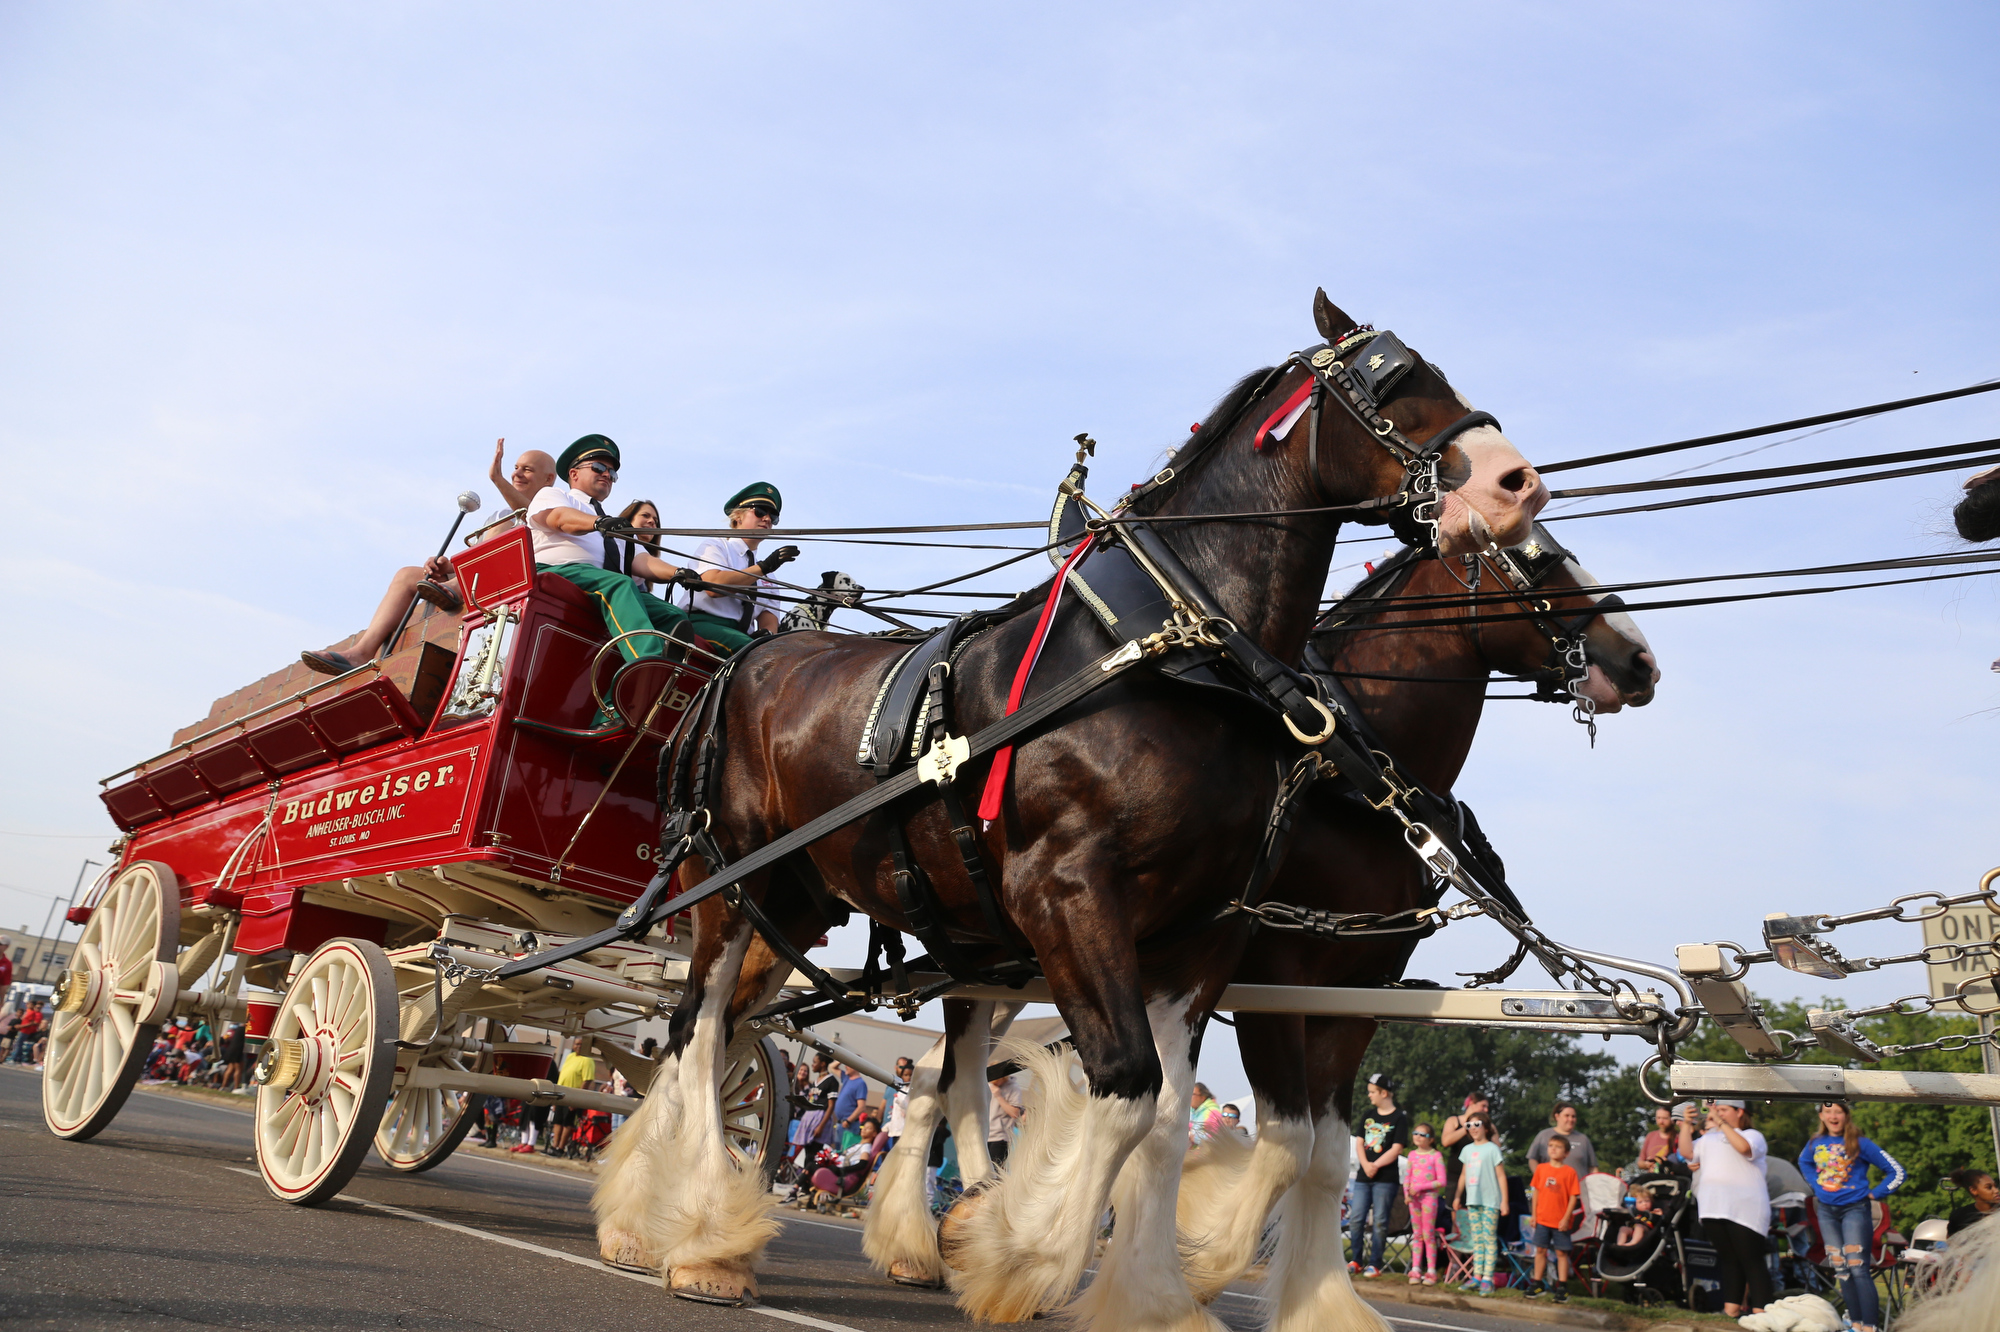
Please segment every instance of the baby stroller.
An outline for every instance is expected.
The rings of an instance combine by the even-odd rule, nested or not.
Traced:
[[[1630,1184],[1632,1198],[1645,1200],[1646,1210],[1623,1206],[1601,1209],[1598,1214],[1596,1265],[1597,1277],[1617,1289],[1619,1297],[1629,1302],[1646,1303],[1662,1300],[1683,1305],[1690,1289],[1688,1246],[1698,1242],[1691,1176],[1685,1167],[1671,1162],[1664,1171],[1638,1175]]]
[[[567,1149],[571,1158],[580,1157],[586,1161],[592,1161],[611,1135],[611,1116],[608,1111],[586,1110],[580,1116]]]

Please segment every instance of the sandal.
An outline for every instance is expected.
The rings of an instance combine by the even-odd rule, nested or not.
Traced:
[[[308,650],[301,653],[301,661],[310,669],[318,673],[334,676],[340,676],[357,669],[357,664],[340,654],[330,650],[322,651]]]
[[[415,589],[415,596],[448,614],[456,615],[463,613],[463,603],[461,598],[450,589],[440,584],[425,579],[418,582]]]

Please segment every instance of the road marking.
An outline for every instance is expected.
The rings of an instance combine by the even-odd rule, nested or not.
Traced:
[[[656,1287],[661,1285],[659,1278],[610,1268],[597,1259],[585,1257],[510,1237],[434,1218],[414,1211],[374,1202],[342,1192],[335,1199],[502,1245],[551,1257],[607,1275],[622,1277]],[[746,1311],[830,1332],[862,1332],[854,1327],[758,1304],[745,1307]],[[241,1167],[227,1166],[227,1170],[261,1179],[259,1173]]]
[[[1406,1318],[1385,1313],[1377,1306],[1375,1311],[1389,1321],[1394,1323],[1427,1328],[1446,1329],[1450,1332],[1476,1332],[1462,1325],[1444,1324]],[[1495,1317],[1507,1317],[1503,1313]]]
[[[802,1217],[783,1217],[784,1224],[803,1224],[834,1230],[857,1237],[861,1235],[862,1231],[855,1227],[830,1222],[813,1220]]]
[[[473,1162],[497,1167],[522,1169],[552,1177],[568,1180],[588,1186],[591,1182],[591,1177],[574,1172],[545,1168],[523,1162],[504,1161],[478,1155],[454,1153],[450,1159],[456,1162]],[[203,1098],[183,1096],[142,1085],[134,1089],[154,1094],[161,1102],[196,1106],[235,1115],[255,1118],[255,1110],[216,1103]]]
[[[1397,1314],[1385,1314],[1379,1306],[1371,1303],[1369,1307],[1392,1322],[1399,1322],[1411,1328],[1443,1328],[1448,1332],[1479,1332],[1474,1328],[1469,1328],[1460,1322],[1425,1322],[1420,1318],[1403,1318]],[[1237,1290],[1223,1290],[1219,1293],[1231,1300],[1249,1300],[1254,1304],[1269,1304],[1268,1296],[1256,1296]]]

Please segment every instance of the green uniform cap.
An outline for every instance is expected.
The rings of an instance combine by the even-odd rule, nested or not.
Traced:
[[[615,442],[601,434],[588,434],[575,441],[563,451],[556,463],[556,476],[567,483],[570,471],[580,463],[595,458],[608,458],[615,469],[621,466],[619,449]]]
[[[754,499],[767,499],[782,513],[782,498],[778,489],[769,483],[760,481],[748,485],[734,495],[725,503],[723,513],[728,514]]]

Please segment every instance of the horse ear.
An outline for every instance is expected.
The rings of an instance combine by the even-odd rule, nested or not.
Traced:
[[[1314,317],[1317,328],[1323,339],[1330,343],[1343,333],[1355,327],[1357,323],[1331,302],[1322,288],[1316,290],[1314,301]]]

